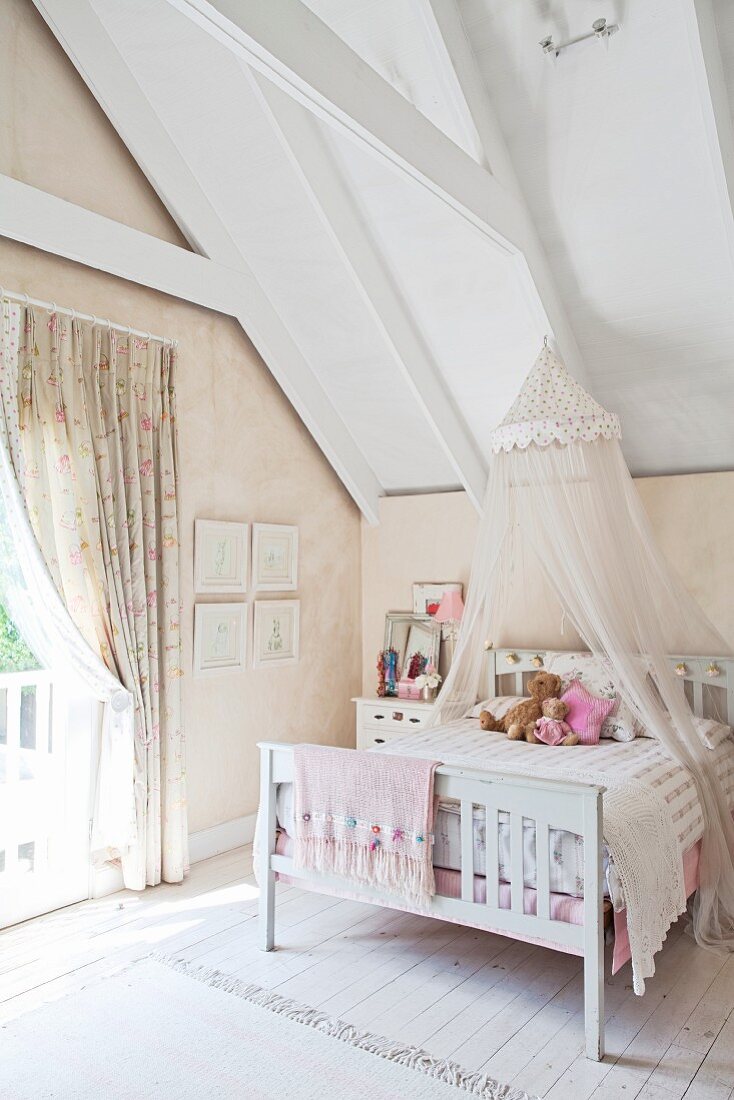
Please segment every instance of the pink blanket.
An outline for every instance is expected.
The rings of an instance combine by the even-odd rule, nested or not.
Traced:
[[[295,867],[331,874],[392,893],[418,903],[427,901],[435,892],[432,853],[434,805],[434,777],[437,761],[310,745],[294,746]]]

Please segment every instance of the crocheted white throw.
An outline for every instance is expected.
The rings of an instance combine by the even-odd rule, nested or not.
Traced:
[[[615,909],[626,908],[634,992],[644,994],[645,980],[655,973],[654,955],[661,948],[670,926],[686,908],[681,839],[687,805],[697,802],[692,776],[672,760],[654,738],[638,738],[629,744],[603,740],[599,745],[569,747],[559,750],[508,740],[503,734],[481,731],[475,719],[466,719],[452,725],[420,731],[387,744],[378,754],[422,755],[439,752],[445,765],[593,784],[603,787],[604,837],[611,859],[610,887],[616,878],[619,889],[612,891]],[[689,834],[683,846],[687,847],[698,838]]]
[[[395,894],[419,904],[427,902],[435,892],[432,858],[432,833],[434,809],[434,773],[439,761],[416,758],[406,759],[347,749],[298,744],[294,749],[295,866],[325,874],[333,874]]]

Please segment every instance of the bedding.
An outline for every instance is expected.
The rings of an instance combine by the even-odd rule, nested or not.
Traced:
[[[682,856],[703,835],[703,816],[692,775],[669,757],[655,738],[638,738],[629,743],[601,742],[597,745],[565,747],[562,751],[522,742],[509,742],[504,735],[482,731],[474,720],[465,719],[446,727],[436,727],[396,740],[378,751],[399,755],[439,755],[446,765],[570,780],[604,787],[604,838],[609,850],[608,882],[615,909],[626,908],[635,993],[644,993],[644,980],[654,973],[654,956],[661,947],[669,928],[686,906]],[[726,738],[712,753],[712,762],[720,776],[730,807],[734,806],[734,739]]]
[[[595,766],[632,777],[647,775],[652,786],[662,794],[671,811],[676,827],[679,850],[685,851],[695,845],[702,835],[702,818],[692,779],[648,737],[622,745],[606,741],[593,748]],[[583,897],[583,846],[579,837],[565,831],[550,829],[550,840],[553,859],[550,870],[550,887],[552,891],[575,897]],[[460,814],[458,804],[442,801],[438,807],[434,829],[433,867],[458,871],[461,865]],[[711,720],[693,719],[701,735],[714,754],[714,762],[734,811],[734,739],[731,728]],[[511,745],[510,759],[523,746],[507,742],[503,735],[480,731],[475,721],[468,719],[461,724],[461,732],[445,762],[477,766],[477,755],[488,742]],[[277,796],[277,817],[279,826],[290,836],[294,836],[293,789],[291,784],[279,784]],[[474,871],[483,877],[486,868],[484,810],[475,806],[473,818]],[[525,821],[523,833],[525,887],[533,888],[536,881],[535,839],[532,822]],[[424,753],[445,754],[445,731],[432,730],[422,734],[410,734],[409,745],[416,748],[420,737]],[[604,870],[608,894],[618,910],[624,907],[625,900],[606,846],[604,850]],[[501,813],[499,827],[499,860],[501,881],[509,881],[509,831],[507,815]],[[496,756],[482,753],[482,767],[495,767]],[[402,745],[402,739],[379,751],[385,752]],[[539,746],[528,746],[529,753],[547,750]],[[440,752],[435,746],[436,735],[441,746]]]
[[[583,845],[580,837],[561,829],[550,829],[549,836],[552,859],[550,870],[550,888],[552,892],[578,898],[583,897]],[[440,801],[438,806],[434,828],[433,867],[437,869],[459,872],[461,865],[460,806],[456,803]],[[484,877],[486,873],[485,808],[474,807],[473,830],[474,868],[476,876]],[[279,784],[276,805],[278,824],[288,836],[294,836],[295,825],[292,784]],[[533,890],[536,885],[535,827],[533,822],[525,820],[523,829],[524,885]],[[510,882],[510,842],[509,815],[502,812],[499,816],[499,851],[498,855],[500,882]],[[604,847],[604,870],[606,875],[609,855]]]
[[[725,740],[732,738],[734,732],[731,727],[713,719],[697,719],[694,720],[698,732],[701,739],[707,748],[714,750],[720,746]]]
[[[630,708],[620,695],[610,662],[589,652],[574,653],[562,652],[548,652],[545,657],[545,666],[547,670],[560,676],[562,681],[562,695],[575,679],[581,681],[586,689],[594,695],[611,700],[613,704],[608,714],[602,722],[600,735],[602,739],[611,739],[622,742],[632,741],[638,736],[644,736],[644,730],[634,717]]]
[[[295,868],[335,875],[425,904],[436,893],[430,842],[434,821],[434,774],[439,761],[435,758],[423,759],[411,756],[397,769],[386,756],[321,745],[301,744],[294,747],[293,821],[294,859]]]
[[[606,720],[615,704],[615,700],[594,695],[585,688],[581,680],[574,679],[562,694],[561,700],[568,706],[567,723],[578,736],[580,745],[595,745],[599,743],[602,724]]]
[[[590,783],[604,788],[604,839],[608,853],[605,863],[609,891],[616,913],[625,909],[635,992],[644,993],[644,980],[654,972],[654,957],[664,941],[668,928],[686,908],[684,854],[699,841],[703,831],[703,816],[692,776],[667,755],[656,739],[647,737],[623,743],[607,740],[593,746],[564,747],[562,751],[523,742],[510,742],[504,734],[482,731],[476,720],[464,719],[447,727],[436,727],[396,739],[374,752],[441,759],[446,765]],[[561,837],[559,862],[554,845],[552,863],[564,869],[551,880],[551,889],[572,896],[583,890],[582,847],[571,834]],[[726,736],[712,751],[712,762],[722,782],[730,807],[734,809],[734,737]],[[441,818],[436,820],[436,860],[457,863],[456,854],[447,854],[451,844],[442,840],[442,832],[451,833],[451,815],[458,820],[458,811],[443,804]],[[535,878],[532,858],[525,865],[526,885]],[[281,801],[280,824],[287,826],[285,804]],[[481,831],[475,827],[475,846],[481,846]],[[286,790],[280,788],[279,799],[287,798]],[[530,840],[523,829],[526,851]]]
[[[489,711],[495,718],[499,719],[505,716],[512,707],[521,702],[525,701],[528,696],[499,696],[486,699],[477,703],[471,712],[471,718],[479,718],[480,714],[483,710]]]

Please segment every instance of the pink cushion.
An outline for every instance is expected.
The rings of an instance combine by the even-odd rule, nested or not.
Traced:
[[[576,679],[571,682],[561,698],[568,705],[569,709],[566,721],[573,731],[578,734],[580,744],[599,744],[602,724],[615,706],[616,700],[595,696],[586,689],[580,680]]]

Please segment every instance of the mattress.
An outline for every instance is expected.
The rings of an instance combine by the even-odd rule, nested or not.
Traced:
[[[476,720],[466,719],[449,727],[438,727],[399,738],[374,751],[431,758],[456,766],[512,771],[513,760],[526,767],[529,761],[537,763],[537,774],[552,778],[571,778],[580,760],[608,778],[610,786],[621,781],[642,782],[667,804],[676,832],[681,856],[701,838],[704,822],[692,775],[669,757],[654,738],[638,738],[628,744],[605,740],[596,746],[553,748],[509,741],[504,735],[482,731]],[[551,828],[550,833],[550,891],[582,898],[584,886],[583,843],[579,835]],[[434,826],[434,867],[447,870],[461,870],[460,810],[457,803],[440,802]],[[726,792],[730,808],[734,810],[734,737],[728,737],[711,752],[711,759]],[[529,889],[536,886],[535,826],[531,820],[523,821],[524,883]],[[486,872],[484,808],[475,807],[473,817],[474,874],[483,876]],[[279,825],[288,835],[293,835],[293,793],[291,784],[280,784],[276,809]],[[510,844],[508,815],[499,814],[499,881],[510,881]],[[608,893],[617,908],[624,904],[610,855],[604,844],[604,870]]]
[[[623,784],[639,785],[640,789],[651,791],[666,804],[673,822],[681,855],[701,838],[703,831],[703,814],[692,774],[670,757],[655,737],[639,737],[628,743],[605,740],[594,746],[552,747],[510,741],[504,734],[483,731],[476,720],[464,719],[448,727],[437,727],[398,738],[376,751],[438,759],[447,765],[522,774],[531,772],[541,778],[587,782],[586,775],[590,773],[607,788],[604,796],[605,810],[611,789]],[[734,809],[734,736],[729,736],[707,752],[726,794],[730,809]]]
[[[550,872],[550,888],[552,892],[578,897],[583,897],[583,843],[580,837],[563,830],[549,829],[549,842],[551,855]],[[460,871],[461,863],[460,809],[458,803],[440,801],[434,826],[434,841],[433,864],[438,869]],[[474,869],[476,875],[484,877],[486,873],[485,811],[483,807],[474,807],[473,826]],[[526,887],[535,889],[536,883],[535,823],[526,818],[523,830],[523,849],[524,883]],[[293,784],[279,784],[277,796],[277,819],[280,828],[289,836],[294,836],[293,797]],[[510,839],[509,816],[500,812],[498,835],[499,881],[510,882]],[[604,849],[604,872],[608,871],[608,852]]]

